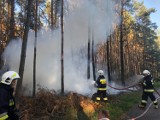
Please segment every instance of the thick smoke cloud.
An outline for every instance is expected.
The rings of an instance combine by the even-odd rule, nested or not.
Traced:
[[[87,81],[87,51],[88,31],[88,27],[92,28],[91,29],[91,33],[93,33],[95,42],[96,43],[104,41],[108,35],[112,32],[112,23],[115,22],[114,17],[115,13],[114,12],[114,3],[110,0],[95,0],[94,2],[90,0],[67,0],[65,4],[64,31],[64,87],[65,91],[73,91],[82,94],[89,94],[95,91],[95,89],[92,89],[92,80]],[[49,89],[60,90],[61,88],[61,57],[60,53],[61,47],[61,38],[60,29],[52,31],[44,28],[38,32],[37,43],[37,72],[36,76],[37,80],[36,82],[41,86]],[[23,85],[27,91],[27,94],[30,94],[32,92],[33,70],[33,61],[34,35],[34,31],[30,31],[28,40],[27,49],[25,68],[23,81]],[[22,40],[12,40],[8,45],[3,54],[3,58],[9,66],[11,70],[14,70],[18,72],[19,68],[21,47]]]

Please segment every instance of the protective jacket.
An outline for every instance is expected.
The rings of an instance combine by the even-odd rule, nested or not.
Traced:
[[[152,85],[154,85],[152,76],[150,75],[146,76],[143,78],[143,88],[144,92],[154,92],[154,86]]]
[[[16,107],[15,109],[15,102],[13,94],[13,88],[10,87],[10,85],[5,85],[7,84],[0,83],[0,120],[19,120],[19,118],[15,111]]]
[[[102,75],[101,75],[97,78],[97,82],[96,80],[98,90],[106,90],[106,80],[104,76]]]
[[[107,101],[108,99],[106,95],[106,80],[104,76],[103,75],[99,75],[99,77],[98,77],[96,82],[97,86],[97,95],[96,99],[97,101],[104,100],[102,101]]]
[[[156,98],[153,93],[154,93],[154,86],[152,85],[154,85],[152,76],[150,75],[148,75],[144,77],[143,80],[142,84],[143,86],[143,91],[141,104],[139,106],[140,108],[144,108],[147,104],[148,96],[150,98],[155,106],[156,110],[158,107],[158,103],[156,99]]]

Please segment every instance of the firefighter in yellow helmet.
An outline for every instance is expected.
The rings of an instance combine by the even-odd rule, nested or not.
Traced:
[[[141,84],[143,88],[142,100],[140,105],[139,106],[140,108],[144,108],[145,107],[147,103],[148,98],[149,96],[152,101],[155,107],[156,110],[158,107],[158,103],[153,93],[154,93],[154,83],[153,78],[149,70],[144,70],[143,73],[144,77],[142,83]]]
[[[97,90],[97,94],[96,101],[107,101],[108,99],[106,95],[106,79],[105,79],[103,70],[99,70],[98,73],[99,75],[96,81]]]
[[[16,86],[16,84],[17,80],[21,77],[18,75],[19,74],[13,71],[7,71],[9,72],[5,72],[2,76],[2,80],[0,82],[0,120],[19,120],[19,117],[16,112],[15,101],[13,94],[15,86]]]

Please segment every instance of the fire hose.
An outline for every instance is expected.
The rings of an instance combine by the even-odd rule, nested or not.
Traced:
[[[144,112],[138,116],[133,118],[127,120],[135,120],[142,117],[143,116],[147,113],[151,106],[152,106],[153,102],[151,103],[150,104]],[[118,90],[124,90],[128,89],[132,87],[134,87],[140,84],[137,84],[123,88],[117,88],[112,86],[108,84],[106,85],[109,86],[111,88]],[[160,99],[160,93],[154,88],[155,91],[159,96],[156,100],[158,101]]]
[[[127,120],[135,120],[142,117],[143,116],[147,113],[151,106],[152,106],[153,102],[150,103],[150,104],[144,112],[138,116]],[[155,91],[159,96],[156,100],[158,101],[160,98],[160,95],[158,91],[154,88]]]
[[[147,113],[151,106],[152,106],[153,102],[151,103],[150,104],[144,112],[138,116],[134,118],[128,119],[129,120],[135,120],[142,117],[143,116]],[[160,98],[159,96],[156,100],[160,99]]]
[[[139,85],[140,84],[135,84],[127,87],[121,88],[117,88],[112,86],[108,84],[106,85],[109,86],[109,87],[114,89],[117,90],[125,90]]]

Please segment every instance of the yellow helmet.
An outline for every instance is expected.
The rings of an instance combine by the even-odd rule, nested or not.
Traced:
[[[1,84],[2,83],[8,85],[10,85],[13,80],[18,79],[20,78],[19,74],[17,72],[11,71],[7,71],[9,72],[5,72],[2,76]]]

